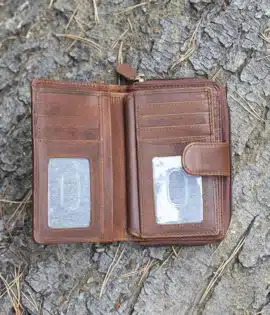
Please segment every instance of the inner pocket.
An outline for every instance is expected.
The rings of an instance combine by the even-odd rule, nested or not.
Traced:
[[[180,139],[175,143],[170,143],[165,141],[154,143],[143,141],[137,141],[138,151],[138,168],[140,211],[140,220],[141,234],[145,237],[157,238],[161,236],[171,237],[214,234],[218,232],[219,225],[216,210],[216,204],[215,197],[217,192],[215,184],[216,178],[210,176],[206,177],[188,175],[183,168],[181,158],[184,150],[189,141]],[[196,141],[204,141],[202,137]]]
[[[161,156],[152,158],[153,183],[155,207],[156,223],[159,224],[177,224],[202,222],[203,218],[203,209],[202,186],[202,177],[198,176],[192,176],[186,173],[182,166],[181,155],[177,156]]]
[[[191,125],[175,126],[153,127],[142,127],[138,129],[137,134],[138,138],[141,139],[149,139],[164,138],[162,139],[171,138],[181,138],[188,137],[205,136],[209,136],[210,134],[210,125],[208,124],[202,124],[198,125]]]
[[[94,124],[90,124],[87,120],[87,117],[80,116],[75,119],[72,117],[60,117],[52,116],[54,117],[44,116],[37,116],[36,119],[37,120],[36,125],[37,126],[36,133],[37,131],[36,137],[42,139],[80,140],[99,140],[100,136],[99,124],[99,120],[93,120]]]
[[[90,170],[91,168],[89,159],[83,158],[62,157],[60,158],[49,158],[48,165],[48,226],[51,228],[78,228],[87,227],[90,225],[91,203],[90,191],[91,181]]]
[[[177,114],[170,114],[162,115],[158,114],[152,115],[143,115],[138,117],[138,126],[141,127],[145,127],[166,126],[187,125],[192,124],[196,125],[199,124],[209,124],[209,112],[201,112],[197,113]]]

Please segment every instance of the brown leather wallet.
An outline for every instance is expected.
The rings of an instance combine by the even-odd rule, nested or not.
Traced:
[[[198,78],[175,80],[157,80],[129,83],[122,86],[93,83],[84,83],[35,79],[32,83],[33,185],[33,234],[36,242],[42,243],[137,241],[144,244],[201,244],[221,240],[228,229],[230,218],[230,156],[229,117],[225,89],[206,79]],[[131,73],[127,65],[121,65],[117,71],[129,79],[142,81],[135,72]]]

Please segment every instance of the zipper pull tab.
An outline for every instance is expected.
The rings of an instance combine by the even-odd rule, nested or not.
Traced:
[[[118,66],[117,64],[116,71],[117,73],[125,78],[129,81],[133,81],[144,82],[144,75],[145,74],[139,73],[128,64],[119,64]]]

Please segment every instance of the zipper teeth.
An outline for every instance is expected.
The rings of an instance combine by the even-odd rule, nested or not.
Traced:
[[[152,82],[161,81],[179,81],[183,80],[198,81],[198,80],[200,81],[204,80],[202,81],[212,81],[208,79],[203,77],[187,77],[185,78],[172,78],[158,79],[154,79],[146,80],[143,82],[135,82],[134,84],[136,85],[141,84],[145,84],[149,83],[151,84]]]
[[[123,85],[112,84],[108,84],[95,82],[88,82],[72,80],[63,80],[43,79],[34,79],[32,82],[32,87],[37,88],[41,86],[39,85],[43,83],[46,84],[50,84],[56,87],[62,86],[65,87],[80,87],[98,89],[96,88],[102,89],[108,91],[121,90],[119,91],[123,90]]]
[[[134,91],[144,89],[142,88],[148,89],[152,87],[155,87],[166,88],[166,81],[178,81],[178,85],[176,82],[176,87],[181,84],[185,82],[186,86],[191,86],[195,84],[197,86],[204,86],[205,84],[206,83],[217,86],[216,82],[210,80],[205,78],[182,78],[178,79],[164,79],[166,80],[158,79],[148,80],[144,82],[136,82],[129,86],[129,89]],[[162,84],[155,85],[158,81]],[[174,85],[169,86],[174,88]],[[167,83],[169,84],[167,85],[171,84],[173,83]],[[161,85],[163,84],[164,86]]]
[[[72,84],[84,86],[88,87],[97,86],[105,86],[103,87],[109,86],[109,85],[102,83],[88,82],[72,80],[63,80],[45,79],[34,79],[33,82],[33,84],[45,83],[49,83],[59,85],[67,85]]]

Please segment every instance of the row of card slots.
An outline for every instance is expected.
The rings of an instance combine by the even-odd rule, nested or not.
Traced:
[[[138,139],[155,139],[180,138],[202,136],[210,136],[211,132],[210,120],[209,116],[209,112],[197,112],[193,113],[175,114],[167,113],[163,115],[158,114],[144,115],[140,115],[137,119],[137,135]]]

